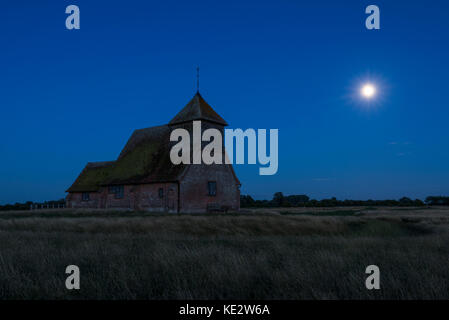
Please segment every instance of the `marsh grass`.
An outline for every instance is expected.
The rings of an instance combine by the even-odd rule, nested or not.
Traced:
[[[7,213],[0,214],[0,299],[449,299],[449,279],[447,274],[449,231],[446,211],[439,211],[424,217],[407,210],[406,216],[390,215],[388,209],[376,210],[374,215],[369,209],[355,208],[363,215],[309,215],[282,214],[278,211],[225,215],[171,215],[127,212],[77,211],[22,213],[18,215]],[[70,264],[79,265],[81,272],[81,291],[68,291],[65,287],[65,267]],[[365,289],[365,267],[371,264],[379,265],[381,272],[381,290],[369,291]]]
[[[361,211],[353,210],[336,210],[334,211],[328,211],[318,212],[312,211],[300,212],[284,211],[280,211],[280,214],[285,215],[304,215],[325,216],[350,216],[359,215]]]

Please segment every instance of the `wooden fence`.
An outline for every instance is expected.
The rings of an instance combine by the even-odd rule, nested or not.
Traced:
[[[52,204],[47,203],[37,204],[38,203],[34,203],[30,205],[30,210],[34,210],[51,209],[57,209],[66,208],[66,204],[64,203],[50,203]]]

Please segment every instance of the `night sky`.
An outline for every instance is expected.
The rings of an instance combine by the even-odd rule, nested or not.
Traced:
[[[347,1],[244,1],[111,1],[89,0],[49,1],[4,1],[0,6],[0,104],[1,108],[0,145],[0,204],[28,201],[41,201],[61,198],[88,161],[115,160],[134,129],[165,124],[191,99],[196,90],[196,65],[201,67],[200,93],[233,128],[279,129],[279,170],[275,176],[258,176],[259,165],[237,165],[235,170],[242,183],[242,194],[250,194],[257,198],[270,198],[276,190],[289,194],[305,194],[318,199],[335,196],[340,199],[424,198],[429,195],[449,195],[449,1]],[[365,7],[371,4],[379,5],[381,13],[381,30],[365,29]],[[66,5],[77,4],[81,11],[81,30],[65,29]],[[375,84],[378,92],[372,100],[362,99],[359,94],[360,87],[367,82]]]

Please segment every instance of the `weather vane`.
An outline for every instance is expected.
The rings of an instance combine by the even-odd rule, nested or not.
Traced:
[[[198,65],[196,71],[197,69],[197,93],[199,93],[199,82],[200,72],[199,74],[200,69]]]

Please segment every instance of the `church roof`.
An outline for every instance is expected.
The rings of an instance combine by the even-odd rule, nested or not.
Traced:
[[[174,165],[170,159],[170,146],[169,142],[171,129],[168,125],[159,126],[136,130],[133,133],[116,161],[100,162],[88,163],[79,176],[67,192],[92,192],[97,191],[101,186],[110,185],[133,184],[138,184],[158,182],[170,182],[179,180],[186,167],[184,164]]]
[[[170,158],[171,143],[170,142],[171,125],[196,120],[206,120],[223,125],[228,125],[204,100],[198,92],[191,101],[170,121],[169,125],[165,125],[135,130],[124,147],[116,161],[96,162],[89,162],[72,185],[66,192],[94,192],[99,190],[101,186],[113,185],[136,184],[140,184],[160,182],[172,182],[179,181],[182,177],[188,165],[182,164],[174,165]]]
[[[193,98],[189,102],[168,124],[171,125],[183,123],[188,122],[195,120],[204,120],[209,121],[220,124],[224,126],[228,125],[224,119],[214,111],[210,105],[203,99],[198,91]]]
[[[78,177],[72,185],[66,192],[93,192],[98,190],[100,185],[109,174],[110,169],[115,162],[116,161],[106,161],[104,162],[89,162],[84,168]]]

